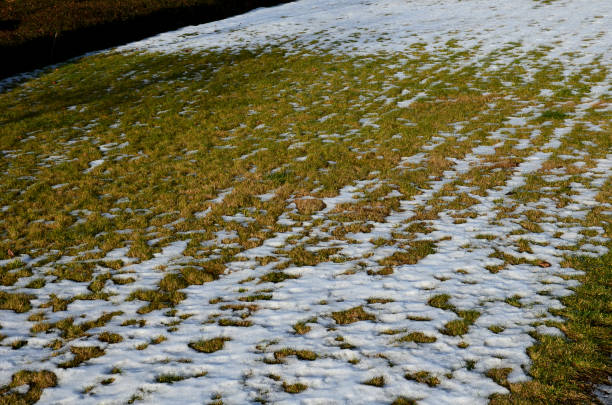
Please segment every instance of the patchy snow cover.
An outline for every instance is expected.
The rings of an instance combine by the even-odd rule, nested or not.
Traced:
[[[366,201],[367,195],[384,183],[376,174],[343,187],[337,195],[320,199],[325,206],[312,214],[309,222],[297,223],[287,214],[298,210],[292,199],[276,222],[287,227],[285,232],[270,232],[257,246],[238,253],[218,280],[185,288],[186,298],[176,306],[176,316],[164,315],[165,309],[136,315],[143,302],[126,300],[136,289],[155,289],[165,272],[177,271],[193,262],[185,253],[190,240],[168,243],[152,259],[137,263],[126,255],[129,248],[114,249],[103,260],[124,262],[120,279],[134,278],[133,284],[107,283],[103,291],[112,294],[108,300],[77,300],[68,305],[66,312],[45,312],[49,323],[71,316],[81,322],[94,320],[106,312],[123,311],[102,328],[126,337],[117,344],[104,344],[94,339],[101,327],[70,343],[74,346],[100,345],[107,353],[73,369],[57,366],[72,357],[67,347],[57,358],[48,346],[58,332],[28,337],[28,345],[16,351],[8,345],[0,345],[0,385],[19,369],[52,369],[60,378],[58,387],[45,389],[40,403],[120,403],[136,396],[147,403],[200,402],[220,398],[228,404],[249,403],[261,397],[272,403],[292,403],[297,401],[269,376],[281,376],[289,385],[299,381],[309,387],[298,396],[304,404],[357,403],[388,403],[402,395],[426,404],[482,404],[491,394],[508,392],[484,374],[492,368],[511,368],[509,382],[526,381],[530,360],[525,350],[535,342],[529,333],[562,335],[561,331],[544,323],[559,320],[547,310],[562,307],[558,298],[571,294],[577,270],[561,266],[566,248],[582,242],[580,254],[605,254],[603,228],[583,226],[582,220],[598,204],[597,193],[612,174],[612,153],[596,160],[571,186],[570,202],[562,207],[546,195],[522,206],[504,205],[504,198],[524,186],[571,133],[589,107],[601,97],[610,95],[608,86],[596,87],[572,116],[563,120],[544,140],[539,130],[532,130],[530,120],[542,112],[539,106],[519,111],[461,158],[448,158],[452,163],[441,178],[433,178],[410,199],[393,189],[385,198],[398,198],[399,208],[378,221],[368,221],[369,231],[349,233],[342,241],[331,233],[343,205]],[[557,1],[545,6],[533,1],[435,0],[305,0],[164,34],[120,48],[172,52],[183,49],[248,48],[276,44],[291,49],[302,47],[351,53],[404,52],[415,42],[434,52],[443,49],[450,38],[474,52],[474,62],[511,42],[518,43],[517,54],[555,43],[561,44],[546,52],[546,59],[567,61],[566,74],[597,57],[609,66],[612,55],[612,34],[608,29],[612,2],[592,0]],[[461,223],[456,221],[457,210],[446,208],[427,224],[431,233],[412,232],[415,212],[427,209],[443,189],[475,168],[487,164],[486,159],[508,145],[513,152],[525,151],[503,185],[478,193],[476,187],[459,186],[459,193],[475,200]],[[304,242],[323,239],[305,246],[310,253],[332,248],[345,260],[334,261],[335,255],[315,265],[290,265],[282,271],[290,277],[278,283],[259,281],[280,263],[290,263],[288,239]],[[416,235],[414,242],[432,243],[435,251],[412,264],[393,265],[393,272],[383,277],[370,274],[385,269],[381,262],[406,250],[394,237],[398,235]],[[463,138],[450,131],[433,138],[423,150],[401,159],[396,170],[410,170],[426,161],[430,151]],[[89,293],[85,285],[62,280],[38,288],[35,307],[54,294],[60,298]],[[2,332],[11,342],[30,335],[26,314],[2,311]],[[200,246],[218,256],[224,248],[239,247],[237,230],[218,231]],[[360,306],[372,298],[392,300],[367,304],[365,309],[374,319],[347,324],[335,323],[332,313]],[[478,308],[480,315],[462,336],[443,333],[446,323],[460,319],[458,313]],[[223,350],[202,354],[187,348],[191,341],[217,337],[228,337]],[[284,362],[275,361],[273,352],[286,348],[316,352],[316,359],[305,362],[289,355]],[[194,218],[204,219],[233,193],[234,188],[221,189]],[[232,225],[246,228],[253,220],[249,210],[220,217]],[[438,379],[438,384],[424,384],[405,379],[403,374],[427,371]],[[546,213],[537,224],[541,231],[523,231],[531,208]],[[430,299],[447,294],[453,310],[427,305]],[[248,309],[245,291],[270,295],[256,302],[257,310]],[[25,256],[20,260],[43,275],[53,264],[41,265]],[[423,333],[430,342],[397,341],[413,332]],[[156,378],[163,374],[185,377],[171,384],[156,384]],[[408,108],[427,93],[397,101],[397,108]],[[113,384],[100,384],[114,366],[121,371]],[[563,169],[543,179],[551,184],[570,175]],[[586,166],[579,151],[565,156],[579,167]],[[377,376],[384,376],[384,389],[362,383]],[[377,131],[376,116],[359,121],[368,130]],[[104,154],[127,144],[111,143],[97,146]],[[276,198],[276,190],[256,196],[262,203]],[[223,326],[221,320],[249,322],[251,326]],[[311,328],[307,334],[294,333],[297,321]],[[134,317],[145,322],[142,327],[121,325]],[[237,158],[242,161],[266,150],[260,147]],[[500,257],[503,253],[523,260],[508,265]],[[62,256],[55,264],[77,261],[76,254]],[[518,240],[527,241],[531,251],[517,250]],[[515,138],[516,129],[530,130],[528,137]],[[512,208],[511,215],[498,217],[500,208]],[[502,53],[496,63],[506,64],[511,56]],[[103,159],[91,162],[87,173],[103,163]],[[167,225],[169,229],[186,221],[181,217]],[[277,261],[265,264],[257,259],[273,256]],[[167,339],[154,345],[151,340],[162,334]],[[178,323],[175,330],[168,334],[171,319]],[[322,123],[334,117],[331,113],[318,119]],[[541,97],[552,97],[552,91],[541,91]],[[450,204],[458,195],[441,198]],[[75,211],[74,216],[88,216],[89,212]],[[459,132],[465,123],[457,123],[454,131]],[[147,242],[161,245],[162,237]],[[505,264],[503,272],[490,271]],[[396,79],[407,78],[399,71]]]
[[[469,209],[478,215],[461,224],[454,223],[450,210],[429,223],[435,231],[418,239],[434,241],[437,250],[414,265],[399,266],[391,276],[372,278],[364,272],[346,273],[362,266],[371,269],[380,268],[379,261],[401,250],[393,245],[374,246],[371,239],[392,237],[392,233],[405,231],[415,210],[426,205],[438,190],[479,162],[477,146],[420,195],[400,203],[402,210],[391,214],[367,233],[352,235],[356,242],[329,241],[308,247],[312,250],[334,247],[353,259],[339,263],[323,262],[315,266],[289,267],[284,273],[302,276],[276,285],[243,281],[269,273],[276,263],[260,265],[255,258],[273,255],[284,261],[287,238],[327,234],[324,228],[332,221],[334,207],[361,199],[366,191],[377,184],[377,179],[359,181],[342,189],[337,197],[324,198],[327,207],[312,216],[324,221],[320,226],[298,226],[272,236],[260,246],[241,252],[241,260],[229,263],[226,275],[216,281],[184,289],[188,297],[176,307],[178,314],[192,314],[167,340],[138,352],[133,347],[165,332],[169,318],[156,311],[142,316],[147,326],[130,330],[127,341],[107,346],[105,356],[88,361],[89,366],[56,371],[62,384],[44,391],[42,403],[68,403],[78,398],[86,403],[105,403],[128,398],[136,391],[148,403],[169,403],[179,397],[188,404],[219,395],[229,403],[248,403],[264,393],[271,403],[291,401],[284,392],[270,390],[270,375],[281,375],[290,382],[298,381],[309,386],[300,396],[302,403],[386,403],[398,394],[421,399],[420,404],[485,403],[488,395],[506,390],[482,374],[490,368],[511,367],[510,382],[525,381],[529,359],[525,350],[535,342],[527,332],[560,335],[559,329],[533,324],[557,319],[546,311],[560,306],[557,297],[568,295],[577,282],[559,277],[577,274],[574,270],[560,267],[563,253],[555,248],[573,245],[580,227],[571,223],[559,223],[554,216],[565,216],[569,208],[575,218],[590,210],[599,183],[610,176],[612,154],[600,160],[589,173],[590,182],[576,186],[575,207],[560,209],[546,198],[519,209],[545,204],[550,220],[543,219],[544,233],[524,233],[520,237],[549,246],[532,245],[533,254],[518,253],[512,239],[499,238],[520,228],[521,217],[496,220],[496,201],[525,183],[525,177],[538,171],[554,147],[549,144],[524,159],[504,186],[488,192],[486,196],[469,194],[480,201]],[[110,303],[79,301],[71,304],[68,311],[92,319],[119,308],[126,314],[117,316],[104,329],[125,334],[120,324],[141,305],[137,302],[125,302],[125,298],[137,288],[153,288],[161,276],[158,266],[177,266],[190,260],[182,255],[188,241],[170,243],[153,259],[126,267],[138,281],[130,285],[107,287],[106,291],[115,294]],[[259,310],[250,315],[251,328],[225,327],[208,321],[215,313],[234,320],[241,313],[231,309],[243,296],[236,285],[258,289],[273,288],[271,300],[258,301]],[[482,313],[466,335],[451,336],[441,333],[445,323],[459,318],[451,311],[427,306],[427,300],[441,294],[449,294],[451,304],[461,311],[477,306]],[[17,367],[38,367],[48,354],[42,347],[47,339],[32,339],[27,347],[16,353],[2,347],[2,372],[8,374]],[[394,300],[390,303],[370,305],[367,310],[378,322],[359,322],[348,325],[336,325],[329,315],[360,305],[369,298],[381,296]],[[494,250],[551,264],[545,268],[526,263],[507,266],[501,278],[484,267],[504,262],[490,256]],[[287,347],[313,351],[318,357],[312,361],[265,362],[274,351]],[[206,339],[221,336],[228,338],[224,350],[209,354],[186,351],[188,343],[198,338]],[[97,385],[94,397],[80,397],[80,387],[94,385],[112,366],[121,369],[119,381],[109,386]],[[425,370],[439,377],[440,384],[432,387],[403,379],[403,373]],[[394,343],[398,338],[414,330],[436,339],[430,344]],[[22,315],[9,314],[3,319],[4,333],[18,332]],[[45,285],[45,293],[66,297],[70,282]],[[188,378],[170,385],[146,383],[165,373]],[[292,324],[313,318],[308,335],[293,334]],[[361,383],[381,374],[386,380],[384,391]],[[360,348],[360,362],[350,365],[355,352],[338,344],[338,335],[346,343]],[[570,129],[556,131],[552,140],[559,141]],[[218,235],[218,241],[236,238],[236,233]],[[396,337],[384,333],[386,329],[405,331]],[[189,377],[207,373],[205,383]],[[483,233],[498,237],[492,240],[476,238]],[[502,327],[503,332],[492,333],[491,326]],[[470,345],[464,349],[456,347],[461,341]],[[67,354],[53,361],[60,362],[70,358]],[[444,278],[463,271],[463,277]],[[466,361],[475,365],[466,371]]]

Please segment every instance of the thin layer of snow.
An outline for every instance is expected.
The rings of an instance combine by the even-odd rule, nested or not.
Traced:
[[[206,210],[194,213],[194,215],[197,219],[201,219],[206,217],[210,212],[211,211],[211,207],[208,207]]]
[[[589,63],[599,56],[604,64],[612,62],[612,32],[609,28],[612,11],[612,3],[606,0],[560,0],[545,4],[531,0],[516,0],[507,2],[485,0],[301,0],[272,8],[255,10],[246,14],[220,21],[180,29],[120,47],[119,51],[142,50],[157,52],[174,52],[186,49],[204,50],[209,49],[240,49],[276,45],[290,49],[298,48],[333,50],[361,55],[382,52],[403,52],[416,43],[423,43],[429,51],[447,50],[447,40],[455,40],[459,46],[475,50],[474,59],[478,59],[500,49],[502,44],[515,44],[517,54],[552,47],[543,57],[563,61],[572,60],[573,65],[566,67],[571,71]]]
[[[95,160],[90,162],[89,164],[89,168],[84,171],[84,173],[88,173],[95,169],[97,167],[103,164],[105,160],[103,159],[98,159],[100,160]]]

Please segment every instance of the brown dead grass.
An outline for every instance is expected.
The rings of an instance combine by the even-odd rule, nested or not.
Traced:
[[[0,405],[10,405],[33,404],[37,402],[40,398],[44,389],[50,387],[55,387],[57,384],[57,376],[52,372],[45,370],[37,371],[23,370],[13,374],[11,382],[8,386],[0,387]],[[29,390],[24,394],[20,394],[9,389],[28,384]]]
[[[364,310],[362,306],[351,308],[343,311],[333,312],[331,316],[337,324],[343,325],[352,323],[360,321],[374,321],[376,317],[372,314],[368,313]]]
[[[314,198],[303,198],[295,200],[295,204],[297,209],[300,214],[305,215],[310,215],[316,212],[325,209],[326,205],[322,200]]]
[[[61,363],[58,366],[62,368],[70,368],[79,366],[82,363],[88,360],[102,356],[106,353],[104,350],[96,346],[72,346],[70,350],[74,356],[71,360]]]

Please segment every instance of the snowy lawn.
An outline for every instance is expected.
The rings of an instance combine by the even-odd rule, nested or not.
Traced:
[[[218,22],[165,34],[114,51],[88,56],[22,83],[0,95],[0,404],[31,403],[241,403],[369,404],[590,403],[596,385],[603,402],[610,368],[610,275],[612,271],[612,131],[611,34],[612,2],[600,1],[304,0]]]

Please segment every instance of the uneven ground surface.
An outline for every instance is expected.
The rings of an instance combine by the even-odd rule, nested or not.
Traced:
[[[589,403],[590,383],[605,384],[609,373],[612,159],[612,110],[610,1],[515,1],[507,5],[489,1],[302,1],[164,35],[111,52],[87,57],[0,93],[0,267],[0,403],[170,403],[178,398],[187,403],[422,403]],[[578,368],[588,375],[588,383],[575,375]]]

